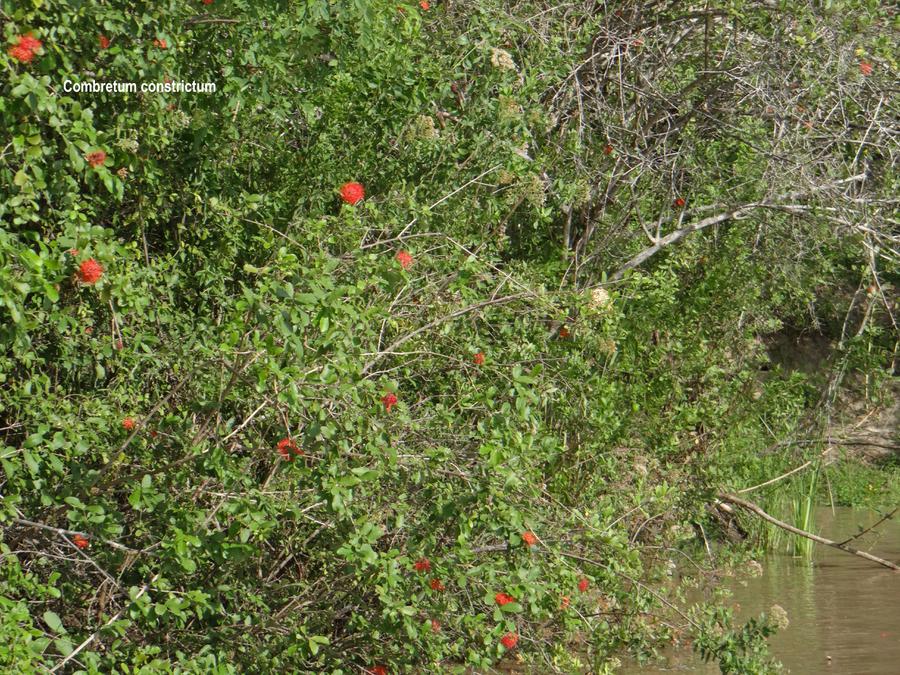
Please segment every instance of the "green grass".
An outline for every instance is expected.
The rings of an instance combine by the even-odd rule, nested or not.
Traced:
[[[793,518],[791,525],[810,533],[815,525],[816,486],[818,482],[819,468],[817,464],[815,471],[808,475],[800,478],[793,482],[788,498]],[[812,559],[814,541],[807,538],[794,535],[791,539],[791,551],[794,556],[808,560]]]

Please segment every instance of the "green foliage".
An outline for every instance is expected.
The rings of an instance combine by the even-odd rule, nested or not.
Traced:
[[[768,657],[766,638],[775,632],[775,628],[765,615],[758,619],[751,619],[739,629],[730,629],[732,619],[730,610],[718,608],[708,611],[703,618],[703,630],[694,646],[696,651],[707,661],[716,660],[723,674],[756,673],[763,675],[778,673],[781,669]]]
[[[53,667],[96,630],[99,636],[67,664],[85,672],[354,672],[381,664],[397,669],[488,668],[509,655],[500,638],[514,631],[522,658],[566,671],[584,663],[602,673],[618,650],[646,653],[673,634],[648,616],[666,606],[644,584],[660,572],[642,545],[669,549],[691,539],[717,486],[746,484],[785,466],[786,456],[762,451],[799,428],[815,392],[800,375],[760,379],[765,336],[802,317],[815,289],[845,281],[850,246],[823,228],[778,212],[697,237],[613,283],[610,272],[642,248],[636,226],[672,204],[666,175],[650,168],[637,174],[632,203],[595,214],[597,188],[614,174],[602,126],[576,127],[552,100],[610,16],[589,13],[579,26],[536,3],[477,2],[460,14],[449,6],[390,1],[40,2],[0,1],[7,46],[29,31],[44,44],[29,64],[0,53],[0,381],[1,553],[0,666],[25,672]],[[759,198],[769,185],[751,143],[692,124],[685,129],[685,192],[699,208]],[[727,668],[763,662],[764,623],[749,625],[701,648]],[[73,93],[63,87],[69,81],[166,82],[215,82],[216,93]],[[609,247],[589,254],[561,241],[565,214],[608,237]],[[861,367],[874,369],[890,337],[871,328],[850,345]],[[700,56],[691,53],[660,81],[660,91],[679,91],[700,69]],[[820,243],[808,257],[772,267],[766,256],[807,236]],[[368,197],[355,207],[340,202],[337,191],[347,181],[362,181]],[[104,270],[96,284],[79,279],[80,266],[93,258]],[[751,119],[741,131],[761,142],[770,131]],[[743,17],[763,22],[766,15],[737,2]],[[750,247],[761,221],[773,237]],[[639,140],[623,137],[615,152],[626,154]],[[583,657],[565,652],[574,639],[584,646]],[[500,591],[517,601],[498,607]]]

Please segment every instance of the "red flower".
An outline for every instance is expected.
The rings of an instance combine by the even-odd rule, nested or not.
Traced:
[[[564,610],[564,609],[568,608],[570,604],[570,600],[569,596],[562,596],[560,606],[560,608]]]
[[[370,668],[367,672],[371,675],[387,675],[388,671],[386,667],[382,665],[377,665]]]
[[[686,203],[684,199],[680,197],[679,197],[674,200],[673,205],[674,208],[679,208],[684,207],[685,203]]]
[[[285,461],[291,461],[292,457],[291,452],[294,455],[302,455],[303,453],[292,439],[288,438],[282,438],[277,444],[278,451]]]
[[[386,411],[386,412],[390,412],[392,407],[397,404],[398,400],[396,395],[392,393],[387,393],[381,399]]]
[[[518,640],[518,634],[510,632],[503,636],[500,641],[503,646],[508,650],[510,650],[516,647]]]
[[[429,583],[431,589],[435,591],[444,591],[445,587],[442,582],[439,578],[432,578]]]
[[[88,539],[79,534],[75,534],[72,539],[75,546],[82,550],[88,548],[90,544]]]
[[[104,35],[100,34],[98,38],[100,47],[102,49],[108,49],[111,43],[110,39]]]
[[[34,56],[33,52],[20,45],[16,45],[8,49],[8,54],[14,59],[23,63],[30,63]]]
[[[364,199],[365,195],[364,187],[359,182],[348,182],[340,187],[340,195],[343,201],[351,205],[355,205]]]
[[[128,417],[122,421],[122,425],[125,430],[130,431],[134,430],[136,426],[136,422],[132,418]]]
[[[563,326],[559,331],[559,337],[563,339],[569,338],[571,334],[569,330],[566,326]]]
[[[414,569],[418,572],[427,572],[431,570],[431,564],[429,559],[425,558],[421,558],[414,563]]]
[[[578,590],[583,593],[587,591],[589,587],[589,580],[583,576],[578,582]]]
[[[604,155],[608,155],[612,154],[613,150],[614,150],[612,145],[607,144],[604,149]]]
[[[35,52],[43,47],[41,41],[29,34],[18,37],[18,45],[32,52]]]
[[[167,43],[165,39],[155,39],[153,43],[154,45],[155,46],[161,49],[167,49]]]
[[[538,541],[536,536],[530,531],[525,531],[527,532],[522,533],[521,537],[524,543],[529,547],[535,545]]]
[[[25,35],[19,36],[15,45],[8,50],[9,55],[13,58],[23,63],[30,63],[35,55],[35,52],[42,48],[42,42],[30,35]]]
[[[430,3],[426,0],[420,0],[419,5],[423,11],[428,11],[430,8]]]
[[[76,272],[77,277],[81,283],[88,285],[96,283],[102,276],[103,272],[103,268],[97,261],[92,258],[83,261]]]
[[[93,333],[93,327],[91,326],[87,326],[85,329],[85,334],[90,335]]]
[[[441,631],[441,626],[440,622],[435,619],[431,619],[431,629],[433,633],[437,633]]]
[[[859,69],[861,73],[865,76],[867,76],[871,74],[873,70],[873,65],[870,63],[865,61],[861,61],[859,65]]]
[[[213,0],[201,0],[203,4],[208,5],[212,4],[213,2]]]
[[[485,356],[483,352],[478,352],[473,356],[473,360],[474,364],[479,366],[484,364],[485,360]]]
[[[413,265],[414,261],[413,257],[405,250],[401,250],[395,255],[396,259],[404,269],[409,269]]]
[[[115,344],[115,348],[118,350],[122,350],[124,346],[123,342],[121,339],[117,340]]]
[[[97,151],[91,152],[85,155],[85,159],[91,167],[97,167],[103,165],[107,158],[107,156],[105,152],[101,150]]]
[[[158,435],[158,431],[156,430],[151,430],[149,433],[152,438],[156,438]]]
[[[494,600],[499,606],[503,606],[515,602],[515,598],[505,593],[496,593]]]

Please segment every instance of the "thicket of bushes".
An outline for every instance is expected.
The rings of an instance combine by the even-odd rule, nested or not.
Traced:
[[[0,665],[22,672],[52,668],[90,672],[381,672],[461,666],[487,668],[514,654],[544,670],[612,669],[616,652],[646,653],[658,642],[693,639],[727,669],[764,668],[765,621],[733,632],[723,611],[680,610],[652,591],[658,553],[716,529],[705,508],[715,489],[773,475],[791,460],[777,445],[815,422],[807,413],[819,394],[798,375],[758,378],[766,337],[785,324],[832,332],[846,368],[878,374],[892,348],[890,288],[897,281],[885,195],[897,194],[885,91],[896,72],[888,9],[875,2],[843,2],[817,12],[799,3],[677,3],[405,2],[376,0],[89,2],[0,0],[6,46],[0,59],[0,435]],[[65,93],[64,81],[215,82],[213,94]]]

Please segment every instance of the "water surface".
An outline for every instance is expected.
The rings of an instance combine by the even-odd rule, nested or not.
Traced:
[[[728,579],[726,584],[734,594],[728,604],[736,606],[735,617],[742,622],[779,603],[787,612],[791,624],[770,639],[771,652],[784,666],[786,672],[796,675],[900,675],[900,574],[853,555],[817,543],[812,564],[779,553],[762,558],[763,574],[755,578]],[[817,510],[814,530],[822,536],[841,542],[877,521],[880,514],[862,509],[824,507]],[[626,664],[619,672],[628,675],[681,672],[713,675],[719,673],[716,663],[706,664],[690,651],[666,653],[662,664]],[[900,513],[853,543],[854,547],[900,564],[900,517]]]

